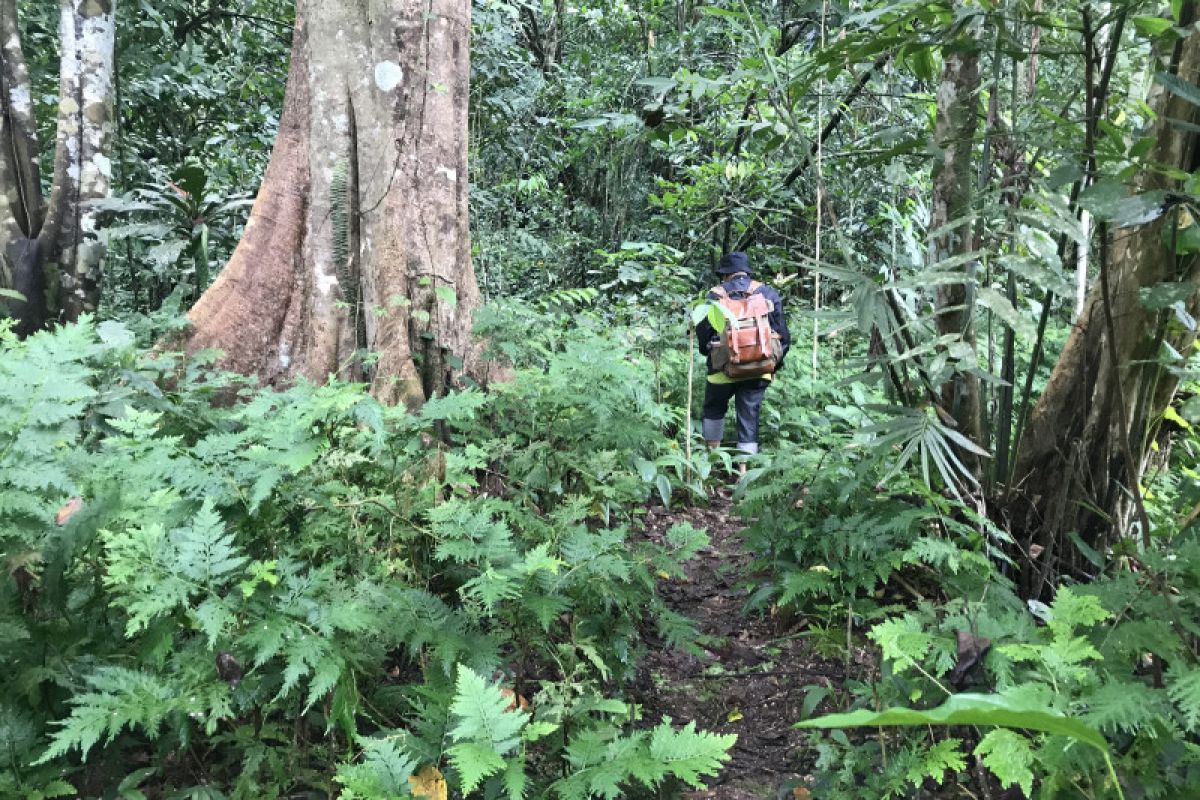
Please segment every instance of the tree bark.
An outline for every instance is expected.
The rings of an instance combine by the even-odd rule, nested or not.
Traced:
[[[971,227],[964,221],[971,209],[973,175],[971,158],[978,121],[977,107],[980,84],[977,46],[972,42],[961,39],[944,52],[942,75],[937,94],[937,112],[934,138],[941,157],[935,168],[930,228],[941,232],[930,239],[929,256],[931,266],[969,253],[971,245]],[[938,334],[958,336],[974,353],[975,341],[971,289],[973,266],[968,263],[956,268],[964,272],[964,282],[938,286],[936,299]],[[980,407],[979,382],[976,375],[959,370],[954,379],[941,386],[942,404],[954,418],[961,433],[976,442],[980,439]],[[964,364],[960,366],[975,368],[975,363]]]
[[[49,202],[43,198],[37,164],[39,148],[35,134],[30,81],[20,41],[15,0],[0,0],[0,157],[0,287],[13,288],[25,295],[25,301],[7,309],[18,319],[17,332],[25,336],[51,320],[72,321],[81,313],[94,311],[98,305],[104,248],[97,236],[99,217],[89,202],[109,195],[112,164],[108,157],[113,127],[113,88],[115,32],[115,0],[61,0],[60,31],[61,40],[60,89],[53,182]]]
[[[221,348],[224,366],[278,386],[299,377],[321,382],[330,376],[369,381],[379,399],[416,406],[469,374],[481,378],[480,345],[470,335],[470,319],[481,298],[470,261],[467,200],[467,121],[470,3],[464,0],[297,0],[296,30],[279,137],[244,235],[228,264],[189,314],[194,327],[187,349]]]
[[[81,314],[94,312],[99,306],[104,248],[98,236],[100,214],[90,204],[109,195],[113,163],[109,158],[114,122],[113,113],[115,33],[115,0],[61,0],[60,36],[63,46],[60,73],[60,95],[54,180],[43,242],[50,257],[57,265],[60,284],[57,294],[60,300],[59,319],[73,322]]]
[[[1113,534],[1124,534],[1135,508],[1128,488],[1137,482],[1151,441],[1144,433],[1162,414],[1177,388],[1177,378],[1157,362],[1165,328],[1161,312],[1146,308],[1139,300],[1139,289],[1170,281],[1185,281],[1200,285],[1200,270],[1195,257],[1177,258],[1165,244],[1163,226],[1173,224],[1174,214],[1168,213],[1151,223],[1117,230],[1103,247],[1107,257],[1099,268],[1107,270],[1115,359],[1110,356],[1103,284],[1094,285],[1039,401],[1032,410],[1014,473],[1014,489],[1021,490],[1032,515],[1026,527],[1039,528],[1045,538],[1075,530],[1093,547],[1103,548]],[[1200,166],[1200,137],[1184,127],[1200,124],[1200,108],[1160,87],[1148,101],[1156,113],[1152,137],[1156,143],[1147,160],[1190,172]],[[1200,35],[1194,31],[1176,48],[1170,71],[1191,80],[1200,70]],[[1179,190],[1179,183],[1155,170],[1144,170],[1135,181],[1135,191]],[[1191,331],[1166,337],[1178,352],[1188,353],[1195,336]],[[1138,474],[1130,475],[1122,451],[1124,437],[1129,438]],[[1193,4],[1187,3],[1184,11],[1191,17]],[[1196,294],[1189,303],[1195,312]]]

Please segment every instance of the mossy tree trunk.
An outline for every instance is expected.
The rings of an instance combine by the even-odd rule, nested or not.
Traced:
[[[481,301],[470,259],[467,199],[467,134],[470,4],[467,0],[298,0],[296,29],[279,136],[244,235],[226,267],[189,314],[194,327],[187,349],[221,348],[225,366],[278,386],[299,377],[321,382],[330,376],[370,381],[373,393],[384,401],[416,405],[456,383],[463,374],[480,374],[479,349],[470,332],[471,314]]]

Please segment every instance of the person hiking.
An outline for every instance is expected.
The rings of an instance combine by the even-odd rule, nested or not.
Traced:
[[[764,395],[774,376],[781,368],[791,343],[781,299],[775,289],[752,279],[748,256],[742,252],[731,252],[721,257],[717,270],[723,282],[708,293],[709,301],[719,303],[726,308],[726,324],[720,334],[706,318],[697,325],[698,351],[707,357],[707,379],[702,415],[702,434],[710,448],[719,447],[724,433],[724,422],[730,399],[735,399],[737,436],[737,449],[750,455],[759,451],[758,435],[760,411]]]

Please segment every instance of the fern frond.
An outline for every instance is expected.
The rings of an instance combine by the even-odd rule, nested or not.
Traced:
[[[723,762],[729,759],[728,751],[736,743],[737,734],[716,734],[696,730],[694,721],[677,731],[672,728],[670,718],[664,718],[663,722],[652,732],[649,743],[649,757],[660,764],[664,770],[695,788],[703,788],[702,776],[715,776],[720,770]]]
[[[1187,730],[1193,732],[1200,728],[1200,669],[1179,664],[1172,666],[1168,673],[1167,692],[1183,716]]]
[[[451,706],[451,712],[456,718],[456,723],[450,731],[451,737],[460,742],[474,742],[489,748],[499,755],[505,755],[520,743],[520,731],[528,720],[528,713],[518,710],[508,710],[513,700],[504,695],[497,686],[487,683],[482,677],[466,666],[460,665],[458,671],[455,696]]]
[[[923,750],[919,757],[908,771],[906,777],[909,782],[919,786],[927,778],[933,778],[938,785],[942,785],[949,772],[951,776],[966,769],[965,755],[960,751],[961,741],[955,738],[946,738]]]
[[[1157,692],[1136,681],[1112,681],[1083,696],[1079,702],[1086,708],[1083,718],[1106,733],[1122,731],[1136,733],[1148,725],[1166,715],[1169,709],[1161,692]]]
[[[1031,767],[1034,760],[1034,754],[1026,737],[1006,728],[997,728],[988,732],[981,740],[975,749],[974,754],[982,759],[983,763],[999,779],[1001,787],[1019,786],[1027,797],[1031,795],[1034,777]]]
[[[69,717],[57,723],[59,730],[52,734],[50,746],[36,763],[45,763],[78,748],[84,757],[101,738],[109,742],[124,728],[141,728],[151,740],[157,738],[162,723],[168,714],[181,709],[182,700],[178,689],[147,673],[116,667],[100,667],[87,680],[93,691],[74,695],[69,701],[73,707]]]
[[[358,742],[362,748],[362,759],[360,764],[341,764],[338,768],[335,779],[351,797],[369,799],[411,796],[409,778],[414,772],[418,764],[418,759],[408,752],[398,737],[382,738],[359,738]]]

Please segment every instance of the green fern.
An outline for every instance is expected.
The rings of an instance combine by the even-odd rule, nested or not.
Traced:
[[[1200,727],[1200,668],[1189,667],[1183,664],[1173,665],[1168,674],[1167,692],[1183,716],[1185,726],[1189,731],[1194,732]]]
[[[112,666],[99,668],[86,680],[92,691],[73,696],[70,701],[72,708],[70,716],[58,723],[59,729],[52,734],[50,745],[36,763],[45,763],[77,748],[84,757],[100,740],[111,741],[121,730],[139,728],[151,739],[157,738],[163,721],[173,712],[184,710],[185,700],[180,696],[179,689],[148,673]]]
[[[675,730],[671,727],[671,718],[666,718],[652,731],[649,743],[649,758],[661,765],[663,775],[670,774],[695,788],[703,788],[702,776],[716,776],[725,760],[729,760],[728,751],[737,740],[736,734],[721,735],[697,730],[694,722],[689,722],[683,729]]]
[[[610,728],[593,729],[576,735],[567,747],[567,757],[571,767],[571,775],[553,784],[553,790],[563,800],[582,800],[599,797],[609,800],[625,796],[624,786],[633,780],[650,789],[658,789],[669,775],[695,788],[703,787],[702,777],[717,775],[737,738],[735,734],[721,735],[696,730],[693,722],[679,730],[672,729],[670,718],[665,719],[649,733],[642,731],[623,736]]]
[[[353,256],[350,239],[350,216],[352,207],[350,193],[349,163],[347,159],[342,158],[337,160],[333,168],[330,189],[331,228],[332,234],[332,251],[335,269],[344,302],[356,309],[359,302],[358,276],[352,273]]]
[[[1106,733],[1126,732],[1136,733],[1164,718],[1169,710],[1167,700],[1160,692],[1151,689],[1139,682],[1115,680],[1081,696],[1080,703],[1087,711],[1082,715],[1085,720]]]
[[[338,767],[335,780],[345,788],[341,796],[347,800],[384,800],[388,798],[411,796],[409,777],[413,775],[419,763],[417,759],[408,753],[399,737],[375,738],[360,737],[357,742],[362,749],[361,763],[355,764],[343,764]]]
[[[1019,786],[1027,797],[1032,795],[1034,776],[1031,768],[1034,760],[1034,753],[1027,738],[1011,730],[1003,728],[997,728],[988,732],[975,748],[974,753],[997,778],[1002,787]]]
[[[513,703],[513,699],[502,694],[498,686],[488,683],[480,676],[466,666],[459,665],[455,696],[450,709],[456,721],[449,734],[456,743],[447,751],[451,761],[459,775],[464,793],[472,792],[484,778],[502,771],[506,765],[505,756],[517,748],[521,740],[521,731],[528,721],[528,714],[523,711],[509,708]]]
[[[965,755],[960,750],[962,742],[955,738],[946,738],[924,750],[907,772],[907,780],[918,787],[927,777],[932,778],[940,787],[947,778],[966,769]]]

